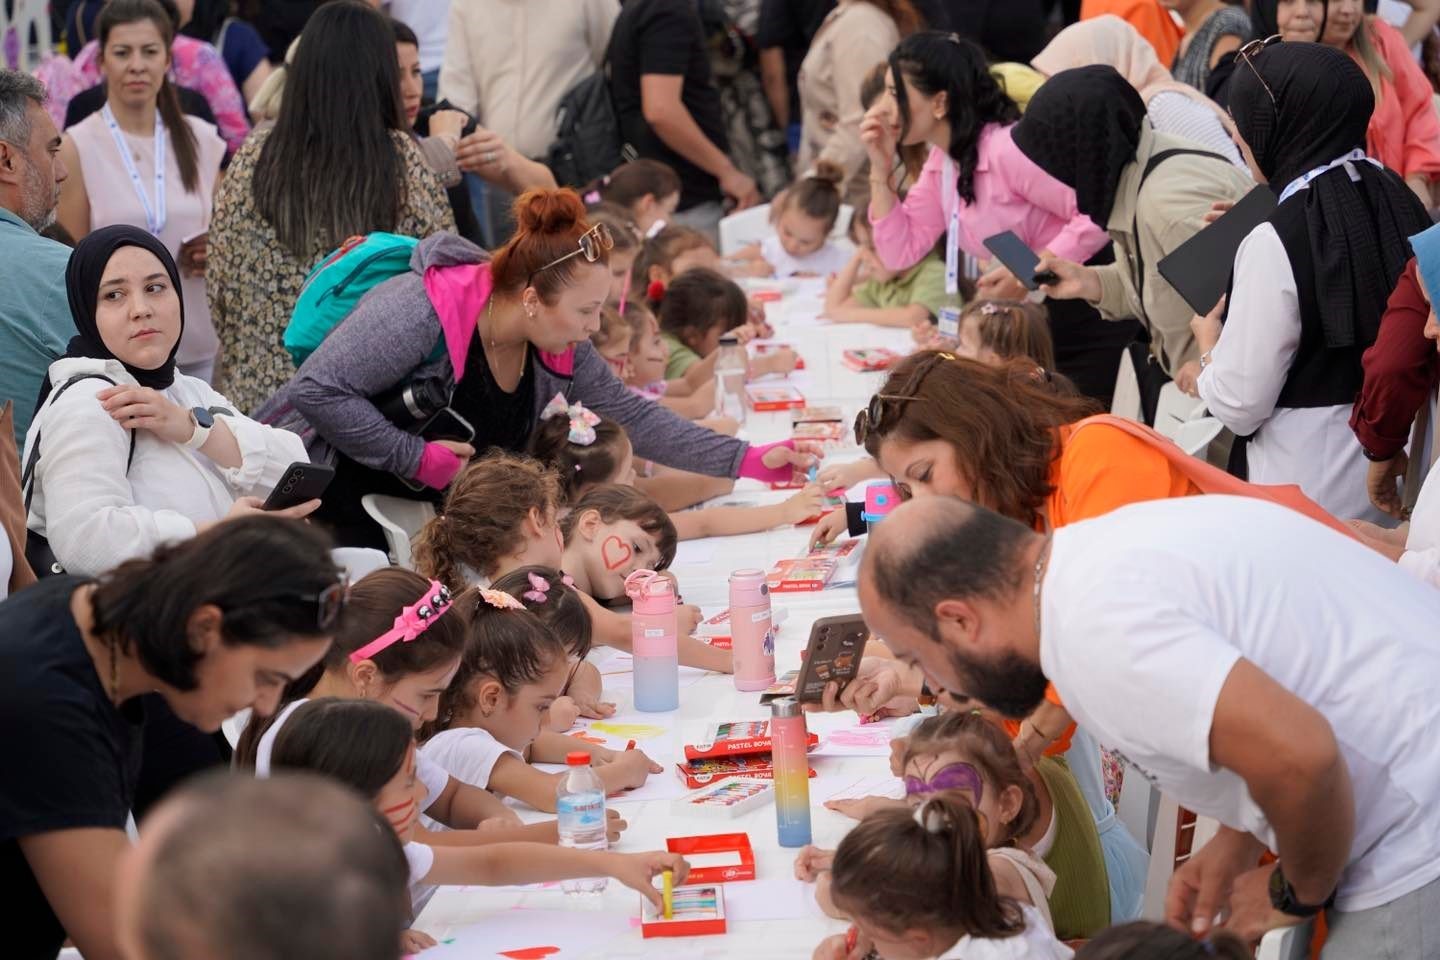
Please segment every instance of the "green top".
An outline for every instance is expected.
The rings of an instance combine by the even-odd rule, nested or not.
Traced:
[[[665,380],[671,380],[683,377],[690,367],[699,362],[702,358],[693,350],[670,333],[662,333],[662,338],[669,351],[665,372]]]
[[[65,279],[71,248],[40,235],[11,211],[0,207],[0,250],[4,250],[4,263],[0,267],[0,407],[6,398],[14,401],[15,440],[22,450],[42,381],[47,378],[49,365],[63,354],[76,330],[70,311]]]
[[[882,308],[903,307],[916,303],[924,306],[934,319],[942,307],[953,306],[958,309],[962,304],[958,296],[952,297],[945,292],[945,266],[940,258],[932,253],[907,271],[888,281],[869,280],[854,287],[851,294],[860,306],[868,308]]]
[[[1096,824],[1074,776],[1063,759],[1046,757],[1036,763],[1035,769],[1049,791],[1056,814],[1055,840],[1045,861],[1056,874],[1056,883],[1049,900],[1055,933],[1062,940],[1088,938],[1110,925],[1110,900],[1108,876]]]

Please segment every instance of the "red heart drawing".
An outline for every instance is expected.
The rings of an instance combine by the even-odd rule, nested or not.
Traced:
[[[499,952],[499,955],[517,960],[542,960],[546,957],[559,953],[559,948],[554,946],[537,946]]]
[[[618,536],[611,535],[602,542],[602,560],[607,570],[614,571],[625,565],[632,558],[632,547]]]

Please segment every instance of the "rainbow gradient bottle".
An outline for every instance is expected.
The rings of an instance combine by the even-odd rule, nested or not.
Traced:
[[[678,709],[678,624],[673,581],[652,570],[636,570],[625,579],[626,594],[632,601],[631,618],[635,709],[645,712],[665,712]]]
[[[812,842],[809,795],[809,770],[807,752],[808,733],[804,715],[796,698],[788,697],[771,701],[772,714],[770,726],[778,840],[780,846],[790,848],[802,847]]]

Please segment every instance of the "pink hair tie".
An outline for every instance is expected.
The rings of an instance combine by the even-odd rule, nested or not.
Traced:
[[[581,200],[588,206],[594,205],[600,203],[602,198],[598,190],[586,193]]]
[[[395,620],[392,629],[349,655],[350,662],[357,663],[369,659],[398,642],[412,642],[427,630],[449,607],[452,601],[450,591],[438,581],[431,580],[424,594],[413,604],[404,608],[402,612]]]

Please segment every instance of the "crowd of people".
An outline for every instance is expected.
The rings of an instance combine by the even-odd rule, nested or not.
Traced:
[[[295,957],[394,960],[435,945],[415,922],[437,887],[610,876],[657,901],[654,878],[689,870],[679,855],[566,849],[552,820],[523,824],[503,798],[554,813],[556,776],[536,768],[583,747],[608,792],[641,786],[666,763],[565,736],[577,720],[613,714],[591,647],[631,648],[626,577],[670,568],[681,540],[758,532],[813,520],[837,491],[887,478],[905,503],[872,528],[854,504],[823,515],[810,542],[867,536],[857,595],[871,635],[853,682],[829,686],[815,709],[919,720],[891,746],[906,795],[836,802],[856,823],[836,849],[802,849],[794,873],[851,932],[816,944],[816,958],[1243,958],[1267,931],[1324,915],[1315,946],[1323,960],[1440,960],[1440,761],[1425,740],[1440,610],[1440,479],[1426,479],[1440,370],[1440,31],[1435,0],[742,0],[73,0],[50,5],[62,39],[30,72],[0,69],[0,792],[0,875],[12,905],[12,956],[50,960],[69,942],[89,960]],[[860,459],[825,459],[797,440],[752,444],[727,401],[740,381],[795,371],[805,351],[778,344],[752,279],[815,284],[828,322],[908,329],[914,342],[853,422]],[[1140,777],[1220,829],[1170,877],[1164,924],[1139,922],[1149,856],[1115,811],[1122,777]],[[1238,242],[1223,297],[1196,305],[1161,265],[1257,190],[1274,209]],[[1224,431],[1194,457],[1151,428],[1161,396],[1187,396]],[[729,674],[732,654],[693,636],[701,611],[679,605],[679,663]],[[429,518],[397,556],[376,504],[400,500]],[[742,478],[797,489],[768,506],[708,505]],[[725,217],[765,204],[758,241],[721,246]],[[1033,275],[1019,276],[991,252],[1006,231],[1037,255]],[[1133,379],[1143,422],[1108,412]],[[307,470],[325,483],[286,500]]]

